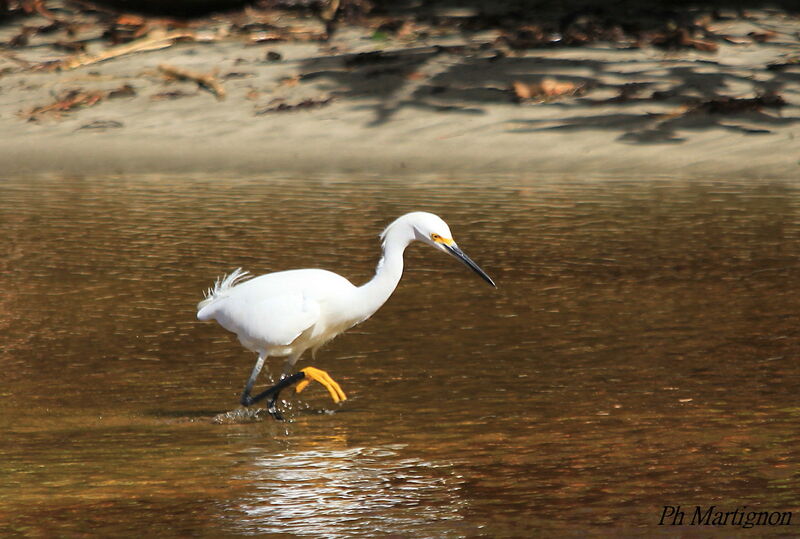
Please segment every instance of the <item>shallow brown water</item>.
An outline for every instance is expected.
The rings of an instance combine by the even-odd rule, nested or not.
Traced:
[[[535,533],[687,533],[693,530],[657,527],[664,504],[791,511],[799,523],[800,313],[800,185],[788,182],[551,180],[499,178],[474,182],[447,178],[320,180],[145,177],[5,180],[0,183],[0,272],[3,276],[0,315],[0,534],[40,536],[227,536],[249,534],[336,537],[396,535],[411,537],[529,536]],[[459,243],[499,283],[496,291],[449,258],[420,245],[407,251],[407,272],[394,296],[371,320],[329,344],[312,364],[329,371],[351,397],[343,406],[333,405],[318,384],[286,404],[288,423],[211,424],[213,415],[233,409],[255,358],[220,327],[195,321],[195,305],[215,277],[240,265],[256,273],[299,267],[330,268],[361,284],[369,278],[379,255],[376,235],[392,218],[416,208],[437,212],[448,221]]]

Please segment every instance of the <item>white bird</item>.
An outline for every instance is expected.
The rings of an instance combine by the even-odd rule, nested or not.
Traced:
[[[457,246],[447,224],[438,216],[425,212],[412,212],[398,218],[382,232],[382,255],[373,278],[363,286],[356,286],[340,275],[321,269],[299,269],[272,273],[249,279],[248,273],[239,269],[217,281],[198,305],[197,318],[202,321],[215,320],[224,328],[236,334],[244,347],[258,354],[258,358],[241,396],[241,403],[246,407],[270,396],[268,412],[277,419],[282,418],[275,405],[281,390],[299,381],[295,391],[300,392],[314,379],[325,386],[336,403],[346,400],[346,396],[338,384],[324,371],[309,366],[291,375],[295,362],[310,348],[313,355],[319,347],[339,334],[367,319],[385,303],[397,286],[403,271],[403,252],[412,241],[420,241],[459,259],[492,286],[496,286],[492,279]],[[283,376],[278,383],[252,398],[250,393],[267,357],[286,357]]]

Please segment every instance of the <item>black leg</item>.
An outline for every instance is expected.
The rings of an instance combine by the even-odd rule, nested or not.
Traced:
[[[286,388],[305,378],[305,373],[301,371],[285,377],[274,385],[253,397],[249,396],[249,391],[242,395],[242,405],[249,406],[258,402],[271,396],[268,407],[268,411],[275,419],[282,420],[283,418],[276,406],[277,399],[281,391]]]

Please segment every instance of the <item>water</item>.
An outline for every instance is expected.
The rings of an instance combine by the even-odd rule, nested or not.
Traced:
[[[523,178],[465,180],[460,178],[344,179],[138,177],[9,179],[0,183],[0,272],[3,276],[0,315],[0,534],[39,536],[284,534],[314,537],[397,535],[406,537],[527,536],[536,533],[686,533],[657,526],[664,504],[792,511],[800,523],[798,405],[800,185],[789,181],[630,181]],[[329,344],[311,365],[328,370],[350,396],[343,406],[334,405],[319,384],[284,404],[288,421],[218,425],[210,419],[234,408],[255,358],[219,326],[195,322],[195,305],[216,276],[240,266],[257,273],[300,267],[324,267],[362,284],[369,278],[379,255],[377,233],[395,216],[421,208],[446,217],[461,247],[498,282],[495,291],[458,263],[421,245],[408,250],[405,276],[394,296],[372,319]]]

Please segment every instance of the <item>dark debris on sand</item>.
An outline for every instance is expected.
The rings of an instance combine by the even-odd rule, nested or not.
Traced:
[[[573,66],[603,74],[603,64],[591,61],[551,60],[554,75],[541,76],[543,59],[531,59],[530,50],[593,46],[599,42],[620,50],[654,47],[668,55],[680,50],[711,63],[720,46],[759,45],[779,39],[769,28],[732,37],[721,30],[720,21],[748,17],[745,10],[714,1],[697,4],[691,9],[664,1],[655,7],[634,2],[544,2],[472,3],[456,9],[434,2],[411,8],[396,3],[364,0],[262,0],[234,10],[181,12],[186,2],[111,2],[100,4],[82,0],[0,0],[0,19],[7,27],[4,56],[11,64],[0,69],[0,78],[11,72],[65,71],[186,42],[206,43],[237,42],[243,47],[280,42],[319,42],[319,56],[300,65],[297,73],[279,80],[276,88],[253,87],[238,96],[253,102],[263,95],[270,100],[253,108],[255,116],[323,108],[336,100],[369,96],[380,98],[376,123],[383,122],[408,102],[436,111],[479,109],[487,101],[532,106],[552,102],[615,105],[668,101],[682,108],[679,116],[687,112],[726,115],[780,108],[788,104],[780,93],[799,65],[796,54],[763,66],[774,78],[766,81],[753,80],[752,91],[724,96],[724,84],[699,93],[692,68],[675,71],[673,87],[648,89],[652,82],[598,83],[600,76],[568,74]],[[72,87],[53,94],[52,101],[19,111],[19,117],[33,121],[62,118],[74,111],[91,107],[109,99],[137,96],[130,84],[113,90]],[[162,63],[159,74],[170,84],[189,81],[223,100],[227,85],[235,87],[237,79],[253,78],[250,71],[230,71],[220,75],[217,66],[204,66],[200,72]],[[339,51],[328,41],[346,24],[364,30],[375,50],[364,52]],[[333,87],[320,97],[309,97],[304,83],[325,77]],[[195,95],[177,88],[149,95],[150,101],[167,101]],[[261,53],[262,63],[280,66],[284,56],[271,50]],[[461,37],[465,44],[442,46],[428,42],[428,38]],[[52,51],[52,57],[36,63],[25,59],[27,51]]]
[[[326,42],[344,24],[370,29],[377,41],[390,36],[410,42],[450,32],[468,34],[493,29],[501,34],[496,41],[487,45],[514,50],[587,46],[600,42],[615,43],[623,47],[653,46],[671,50],[684,49],[712,52],[729,37],[715,31],[715,22],[723,18],[719,2],[706,2],[692,9],[668,2],[642,7],[635,3],[589,2],[564,2],[553,5],[533,2],[487,4],[467,3],[460,11],[435,2],[414,8],[395,3],[361,0],[260,0],[243,8],[230,10],[231,3],[219,2],[214,13],[214,2],[201,2],[209,8],[204,12],[186,2],[90,2],[82,0],[0,0],[0,21],[16,26],[17,31],[4,45],[10,49],[24,48],[43,36],[49,36],[47,42],[54,50],[74,54],[84,52],[87,43],[100,40],[110,47],[146,39],[154,34],[177,31],[184,33],[183,39],[207,41],[237,39],[250,43],[312,41]],[[762,43],[773,38],[775,33],[764,31],[747,34],[750,41]],[[381,61],[381,54],[366,53],[351,60],[355,63]],[[280,57],[277,53],[270,53],[271,62]],[[738,1],[731,9],[742,6]]]

